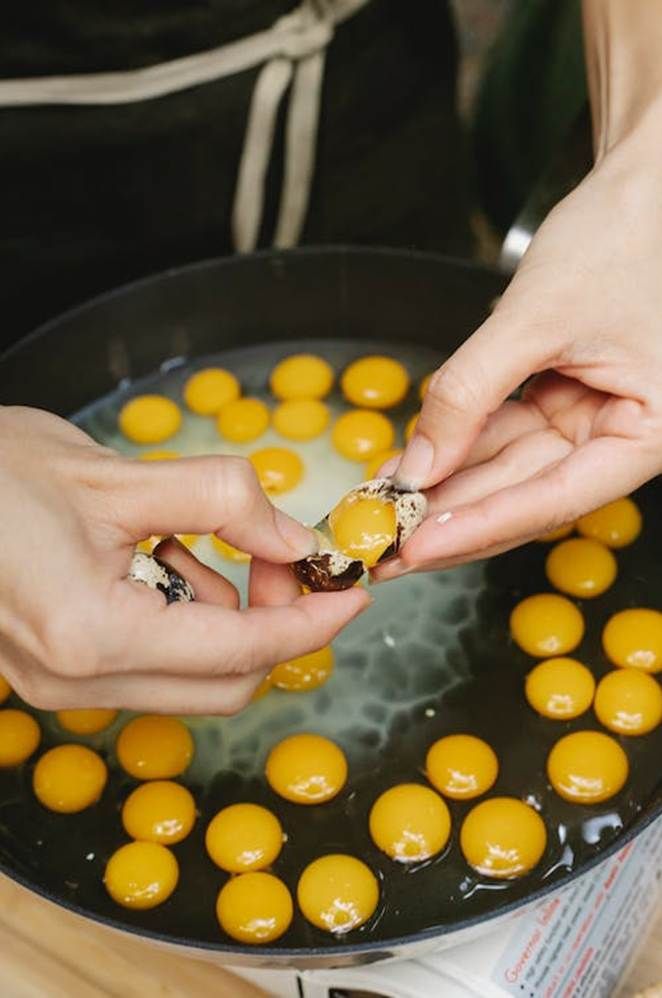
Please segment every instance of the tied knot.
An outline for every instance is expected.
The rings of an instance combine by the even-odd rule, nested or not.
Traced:
[[[275,23],[274,28],[277,34],[282,36],[279,41],[277,54],[294,62],[304,59],[326,48],[332,40],[334,32],[334,26],[331,19],[314,12],[310,7],[306,5],[281,18]]]

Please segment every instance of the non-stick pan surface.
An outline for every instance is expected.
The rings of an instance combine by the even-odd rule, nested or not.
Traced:
[[[597,726],[591,716],[565,725],[542,721],[522,708],[522,679],[532,663],[508,642],[506,621],[513,603],[528,593],[546,589],[540,548],[532,545],[489,563],[478,599],[478,622],[461,632],[459,673],[471,662],[471,675],[441,698],[429,689],[435,717],[427,724],[403,710],[389,732],[384,767],[358,767],[351,792],[313,814],[289,804],[276,808],[296,832],[297,849],[278,871],[294,886],[297,871],[321,849],[356,852],[383,873],[380,918],[339,943],[308,927],[301,918],[273,948],[250,950],[223,941],[212,913],[219,881],[201,861],[204,825],[220,804],[247,797],[275,806],[261,781],[246,782],[230,771],[220,771],[210,785],[193,786],[203,816],[192,836],[177,848],[183,879],[174,897],[159,909],[143,914],[120,911],[108,898],[100,881],[105,860],[118,843],[118,806],[131,784],[116,772],[100,806],[72,818],[47,813],[32,799],[29,768],[0,773],[0,869],[32,889],[83,914],[155,938],[228,954],[228,960],[309,963],[376,959],[415,942],[447,936],[520,906],[567,882],[622,845],[662,812],[662,784],[659,777],[662,731],[626,743],[633,773],[627,787],[616,799],[594,808],[575,807],[555,799],[548,820],[550,843],[539,874],[508,884],[483,883],[460,872],[456,836],[466,806],[454,804],[454,858],[446,854],[414,872],[386,862],[371,844],[365,830],[368,804],[390,783],[418,777],[427,744],[449,730],[472,730],[490,740],[502,760],[502,774],[494,790],[547,802],[553,797],[545,781],[544,760],[550,746],[564,731]],[[208,262],[152,278],[111,293],[52,322],[13,349],[0,363],[0,399],[4,402],[38,405],[67,416],[125,382],[142,378],[171,360],[284,340],[353,340],[404,343],[446,355],[480,323],[503,282],[491,272],[427,255],[355,249],[305,251]],[[608,669],[598,640],[603,622],[614,610],[633,605],[658,606],[657,569],[662,557],[662,529],[657,521],[661,487],[653,482],[638,495],[645,519],[645,542],[619,554],[620,580],[588,615],[587,635],[579,652],[599,676]],[[447,604],[439,612],[461,615],[462,606]]]

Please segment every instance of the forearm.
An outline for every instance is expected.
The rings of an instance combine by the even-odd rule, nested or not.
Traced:
[[[658,0],[583,0],[583,6],[587,75],[594,126],[595,157],[597,162],[617,144],[638,131],[648,134],[652,140],[662,127],[662,2]]]

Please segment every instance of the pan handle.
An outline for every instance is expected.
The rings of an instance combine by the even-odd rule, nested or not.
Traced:
[[[593,160],[590,119],[587,107],[575,119],[561,148],[532,190],[525,204],[508,231],[502,245],[498,263],[499,269],[504,273],[510,275],[514,273],[535,233],[551,209],[577,186],[591,169]]]

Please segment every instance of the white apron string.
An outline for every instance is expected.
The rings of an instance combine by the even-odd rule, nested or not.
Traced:
[[[0,80],[0,108],[48,105],[116,105],[154,99],[263,65],[253,92],[239,168],[232,215],[233,238],[236,251],[247,252],[256,247],[263,213],[265,179],[272,153],[278,108],[293,77],[286,128],[284,175],[274,245],[283,248],[296,245],[304,226],[313,174],[325,54],[335,26],[357,13],[371,0],[303,0],[300,6],[264,31],[215,49],[137,70],[90,74]]]

